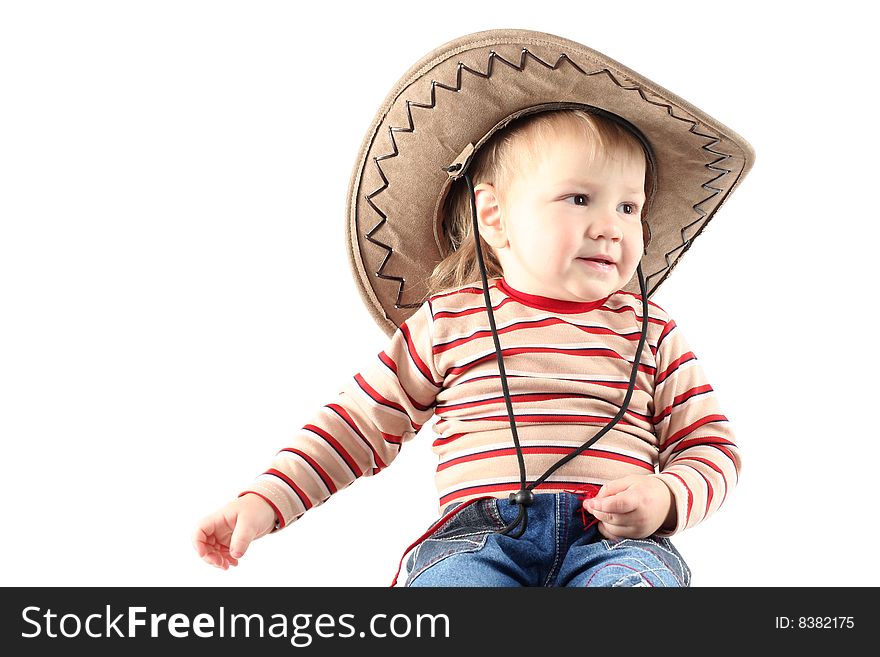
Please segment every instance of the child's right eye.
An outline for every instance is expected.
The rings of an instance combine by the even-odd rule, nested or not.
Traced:
[[[587,205],[588,199],[586,195],[579,194],[569,197],[575,205],[583,205],[583,206]]]

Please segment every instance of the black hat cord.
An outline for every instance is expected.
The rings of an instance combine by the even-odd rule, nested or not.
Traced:
[[[647,286],[640,262],[637,269],[643,309],[641,333],[632,368],[628,388],[622,406],[614,418],[590,439],[551,466],[530,485],[526,480],[525,463],[516,428],[515,419],[506,376],[501,348],[489,293],[488,278],[480,241],[474,186],[469,173],[462,174],[468,185],[470,200],[473,232],[483,288],[483,293],[493,340],[503,394],[507,410],[513,442],[516,450],[520,479],[520,490],[509,495],[510,502],[519,505],[517,518],[498,532],[518,539],[525,533],[528,522],[527,508],[534,500],[533,490],[559,468],[585,451],[610,430],[625,414],[631,399],[647,334],[648,316]]]

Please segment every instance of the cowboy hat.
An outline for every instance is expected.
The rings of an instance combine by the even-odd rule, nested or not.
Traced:
[[[650,239],[642,259],[649,296],[659,287],[751,167],[755,155],[750,145],[733,131],[678,96],[597,51],[562,37],[528,30],[504,29],[469,34],[440,46],[415,63],[392,88],[366,133],[352,173],[348,193],[346,229],[349,257],[361,296],[377,323],[390,335],[427,297],[427,280],[437,264],[452,250],[443,227],[442,205],[454,178],[448,171],[464,171],[479,147],[497,131],[523,115],[551,109],[583,107],[616,118],[641,139],[653,161],[657,185],[649,216]],[[638,291],[638,284],[632,279],[625,290]]]

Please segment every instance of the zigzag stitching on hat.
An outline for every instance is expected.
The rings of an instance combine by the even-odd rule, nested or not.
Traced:
[[[692,206],[699,216],[695,221],[683,227],[680,231],[682,244],[663,254],[666,267],[646,276],[646,282],[649,295],[665,280],[683,255],[708,222],[707,217],[708,213],[699,206],[712,199],[724,190],[710,185],[729,173],[733,170],[716,167],[718,163],[730,158],[730,154],[711,149],[722,140],[715,135],[698,132],[699,123],[692,119],[675,115],[673,106],[667,103],[656,102],[646,97],[640,87],[638,91],[643,100],[653,105],[666,108],[668,115],[677,120],[691,124],[689,130],[692,134],[712,140],[700,147],[719,158],[704,166],[709,170],[721,173],[702,184],[703,188],[713,193]],[[686,231],[702,221],[704,222],[698,231],[689,239],[686,235]],[[651,281],[658,276],[662,276],[655,286],[651,287]]]
[[[701,187],[711,192],[708,196],[692,206],[699,216],[695,221],[688,224],[680,230],[681,244],[663,255],[667,267],[647,277],[646,282],[659,275],[664,275],[657,284],[659,286],[671,272],[682,256],[690,247],[695,239],[704,230],[710,219],[709,214],[700,206],[714,198],[725,190],[723,188],[713,187],[712,184],[731,173],[733,169],[726,169],[715,165],[731,158],[730,154],[715,150],[712,147],[720,143],[721,139],[714,135],[697,132],[697,122],[691,121],[692,125],[690,132],[698,136],[713,140],[703,146],[702,149],[719,157],[712,162],[705,165],[708,170],[718,172],[718,175],[702,184]],[[686,233],[694,226],[701,223],[700,227],[690,238]]]
[[[421,302],[401,304],[405,282],[403,277],[384,274],[384,269],[393,253],[393,248],[372,236],[387,222],[387,217],[371,200],[388,188],[389,182],[380,165],[380,161],[398,156],[399,152],[394,135],[395,132],[413,132],[415,128],[412,115],[412,108],[435,109],[437,87],[456,93],[461,90],[463,70],[487,80],[492,74],[495,59],[520,72],[524,70],[527,58],[531,58],[546,68],[556,71],[564,60],[582,74],[589,76],[605,73],[612,82],[622,89],[637,92],[644,101],[655,106],[665,108],[670,117],[691,124],[690,132],[701,137],[712,139],[703,149],[722,157],[706,165],[707,169],[721,172],[719,175],[703,184],[703,188],[713,192],[692,207],[700,216],[697,220],[681,229],[682,245],[664,254],[666,267],[648,276],[647,281],[662,275],[657,287],[669,275],[681,256],[689,247],[694,238],[704,229],[707,220],[692,238],[686,238],[685,233],[690,227],[705,219],[709,213],[699,207],[723,191],[710,185],[732,171],[713,166],[732,156],[710,148],[721,142],[720,138],[697,131],[698,123],[690,118],[675,115],[672,104],[650,100],[639,85],[625,86],[606,68],[588,73],[562,52],[555,64],[550,64],[523,47],[520,54],[520,61],[518,65],[508,60],[494,51],[490,51],[485,74],[460,62],[457,67],[455,87],[433,80],[431,82],[430,103],[418,103],[406,99],[406,110],[407,126],[389,126],[388,130],[393,150],[389,153],[372,158],[382,180],[382,185],[364,197],[368,204],[380,217],[380,221],[365,234],[366,239],[371,243],[385,250],[385,255],[376,273],[380,279],[397,281],[398,289],[395,308],[417,308]],[[673,261],[670,256],[677,251],[681,251]]]
[[[387,216],[372,202],[372,197],[379,193],[388,187],[388,181],[381,168],[378,164],[379,158],[376,158],[376,166],[383,181],[383,186],[371,194],[366,196],[366,201],[370,206],[382,219],[365,235],[368,241],[383,248],[386,252],[382,262],[376,273],[378,277],[388,280],[397,280],[399,285],[398,290],[398,294],[395,306],[399,308],[399,304],[402,293],[404,281],[401,277],[389,276],[382,274],[384,268],[393,251],[392,247],[378,240],[373,238],[373,234],[379,230],[387,220]],[[395,143],[395,153],[381,157],[381,159],[398,155]]]
[[[376,273],[380,279],[397,281],[398,291],[395,303],[395,308],[417,308],[420,303],[401,304],[405,280],[399,276],[389,276],[383,272],[393,252],[392,247],[373,237],[387,221],[387,216],[373,203],[372,199],[386,189],[389,183],[379,163],[382,160],[397,156],[399,152],[394,136],[394,132],[412,132],[415,128],[412,116],[412,106],[432,110],[436,105],[436,87],[455,92],[460,91],[462,84],[462,69],[474,75],[487,79],[492,75],[493,63],[496,58],[512,68],[521,71],[525,68],[526,56],[530,57],[544,66],[556,70],[563,60],[567,61],[580,72],[584,73],[583,69],[575,64],[563,53],[554,65],[545,62],[526,49],[522,49],[519,66],[492,51],[489,56],[486,73],[482,73],[460,62],[457,68],[455,88],[432,79],[430,103],[418,103],[406,100],[408,126],[389,126],[389,134],[393,148],[392,152],[374,158],[374,162],[382,180],[383,185],[365,197],[369,206],[380,216],[380,220],[365,236],[369,242],[385,250],[385,255]]]

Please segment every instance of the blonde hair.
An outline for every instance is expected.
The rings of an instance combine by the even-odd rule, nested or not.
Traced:
[[[539,159],[542,144],[553,138],[558,138],[565,129],[579,129],[592,146],[591,158],[617,153],[632,157],[644,158],[647,166],[645,188],[647,200],[642,216],[643,224],[653,193],[653,172],[650,158],[641,141],[628,129],[614,120],[579,109],[566,109],[541,112],[517,120],[495,134],[479,149],[469,169],[474,186],[484,183],[492,184],[502,197],[518,173]],[[445,200],[443,210],[443,229],[452,250],[435,268],[428,280],[428,295],[480,281],[480,273],[473,233],[470,193],[464,178],[455,181]],[[492,248],[480,237],[480,242],[488,277],[500,277],[503,273],[497,257]]]

